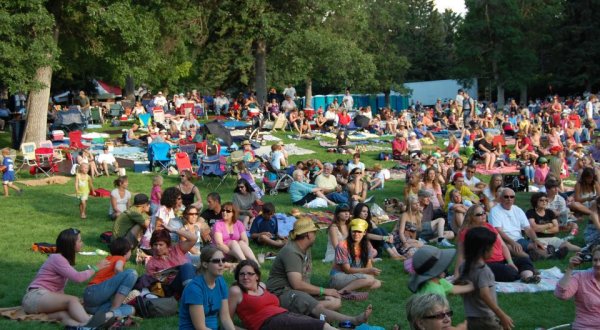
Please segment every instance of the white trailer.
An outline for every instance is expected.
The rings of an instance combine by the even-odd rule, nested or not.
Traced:
[[[472,98],[477,99],[477,89],[478,91],[477,79],[474,78],[469,85],[471,87],[466,87],[456,80],[440,80],[405,83],[403,85],[408,91],[407,95],[408,95],[410,104],[416,104],[417,101],[424,105],[434,105],[439,98],[444,102],[455,99],[458,89],[464,89]]]

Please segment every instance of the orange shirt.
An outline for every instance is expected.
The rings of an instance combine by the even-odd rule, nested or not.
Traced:
[[[88,284],[88,286],[98,284],[103,282],[111,278],[116,274],[115,268],[117,261],[122,261],[125,266],[126,260],[124,256],[109,256],[105,259],[111,263],[106,267],[98,271],[92,280]]]

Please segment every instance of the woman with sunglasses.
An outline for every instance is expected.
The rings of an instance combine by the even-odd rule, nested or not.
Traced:
[[[244,179],[238,179],[232,200],[233,205],[235,205],[239,211],[239,217],[242,222],[247,230],[249,230],[252,222],[255,217],[258,213],[252,208],[257,204],[262,204],[262,202],[249,183]]]
[[[418,330],[467,329],[466,324],[462,323],[456,327],[452,327],[452,320],[453,312],[447,299],[440,295],[432,293],[417,295],[412,295],[406,304],[406,311],[407,319],[412,330]]]
[[[202,199],[199,188],[191,181],[193,176],[191,170],[183,170],[180,174],[181,182],[177,185],[177,189],[181,192],[182,204],[186,207],[193,205],[199,209],[203,209],[203,204]]]
[[[364,202],[367,197],[367,192],[368,190],[367,183],[363,181],[364,174],[363,169],[359,168],[354,168],[350,173],[347,186],[348,195],[349,195],[352,202],[352,206],[354,206],[358,203]]]
[[[493,245],[491,255],[485,261],[494,274],[496,282],[512,282],[520,279],[526,283],[538,283],[540,279],[536,272],[530,257],[512,257],[508,248],[496,230],[491,224],[487,222],[487,215],[484,209],[481,205],[473,205],[468,209],[458,235],[457,241],[458,245],[456,266],[454,274],[456,278],[459,274],[459,266],[464,260],[464,241],[466,234],[471,228],[484,227],[496,234],[496,239]]]
[[[194,246],[197,240],[196,234],[181,228],[176,229],[165,224],[162,230],[157,230],[153,232],[150,243],[152,247],[153,256],[146,262],[146,274],[158,279],[162,276],[163,271],[177,268],[177,273],[170,273],[160,280],[161,284],[166,296],[180,296],[184,288],[192,279],[195,273],[195,268],[189,261],[187,254]],[[186,239],[175,244],[172,244],[171,237],[173,234],[182,236]]]
[[[261,280],[261,272],[258,264],[250,260],[244,260],[237,265],[234,272],[235,283],[229,288],[229,312],[232,319],[236,313],[241,320],[244,326],[249,330],[275,330],[287,328],[292,329],[305,329],[309,330],[336,329],[324,321],[305,315],[292,313],[281,307],[278,298],[267,290],[265,285]]]
[[[185,230],[195,233],[197,239],[193,247],[187,253],[194,266],[198,266],[200,262],[200,253],[202,248],[211,241],[210,232],[210,227],[206,223],[203,218],[200,217],[199,209],[192,205],[190,205],[184,210],[183,217]],[[186,240],[185,237],[180,235],[180,241]]]
[[[202,249],[199,271],[199,275],[193,278],[184,290],[179,303],[179,330],[208,329],[220,329],[231,330],[235,329],[229,310],[227,285],[222,275],[225,268],[225,258],[222,252],[211,246],[207,246]]]
[[[65,294],[64,289],[68,280],[80,283],[89,279],[99,270],[108,267],[109,263],[105,258],[95,266],[89,266],[87,270],[79,272],[74,268],[77,253],[81,251],[83,244],[79,230],[71,228],[62,231],[56,239],[57,253],[51,254],[41,267],[33,280],[27,288],[27,292],[21,301],[25,313],[30,314],[45,313],[50,320],[56,320],[67,326],[75,326],[98,327],[114,316],[112,312],[100,312],[92,318],[87,314],[78,297]]]
[[[221,213],[222,219],[217,221],[212,228],[212,242],[215,247],[226,255],[231,256],[239,260],[239,261],[249,259],[258,263],[258,261],[249,245],[248,239],[245,228],[241,221],[238,220],[238,212],[237,207],[230,202],[225,202],[221,208]]]

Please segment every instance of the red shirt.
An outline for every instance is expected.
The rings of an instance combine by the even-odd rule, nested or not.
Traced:
[[[568,120],[573,122],[575,128],[581,128],[581,121],[580,116],[573,112],[568,115]]]
[[[486,263],[499,262],[504,262],[505,259],[502,250],[502,244],[501,240],[497,237],[496,241],[494,243],[492,250],[492,254],[489,259],[484,260]],[[465,237],[468,230],[462,230],[459,234],[458,239],[460,243],[464,243]],[[486,222],[485,227],[491,231],[496,235],[498,235],[498,231],[490,224]]]
[[[110,262],[109,266],[106,267],[98,271],[95,276],[88,284],[88,286],[98,284],[103,282],[111,278],[116,274],[115,269],[116,264],[118,261],[122,261],[124,266],[126,264],[126,260],[124,256],[111,256],[106,257],[106,260]]]
[[[249,330],[256,330],[260,329],[266,320],[276,315],[287,312],[287,310],[281,307],[280,308],[279,299],[273,294],[264,289],[263,295],[259,296],[254,296],[244,292],[242,300],[238,305],[236,309],[236,312],[246,328]]]
[[[185,253],[180,248],[179,244],[174,244],[169,248],[169,252],[167,256],[163,257],[152,257],[146,265],[146,270],[147,274],[152,276],[157,272],[181,265],[189,262],[187,257]],[[177,276],[173,274],[167,278],[167,282],[169,283]]]
[[[340,114],[339,116],[338,114],[339,121],[338,121],[340,125],[348,125],[350,122],[351,121],[351,117],[347,114],[346,115]]]

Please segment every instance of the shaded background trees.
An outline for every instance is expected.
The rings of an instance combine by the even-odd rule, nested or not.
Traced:
[[[459,15],[451,11],[437,12],[433,0],[250,0],[246,1],[224,0],[133,0],[38,0],[26,1],[8,0],[0,3],[0,87],[10,93],[25,91],[30,93],[27,139],[37,139],[38,131],[45,131],[45,123],[33,123],[35,117],[44,122],[50,88],[55,92],[84,88],[91,79],[101,79],[126,88],[126,95],[131,96],[135,86],[145,82],[151,90],[165,89],[176,92],[197,88],[204,94],[212,94],[217,89],[233,92],[254,90],[262,104],[269,86],[280,90],[289,83],[294,84],[301,94],[339,93],[348,86],[355,92],[387,92],[400,88],[405,81],[479,78],[481,90],[478,99],[498,100],[500,106],[507,97],[516,97],[523,103],[529,96],[542,97],[559,91],[566,93],[597,90],[600,83],[600,69],[594,65],[600,51],[600,22],[592,16],[600,9],[600,1],[530,0],[466,0],[467,15]]]

